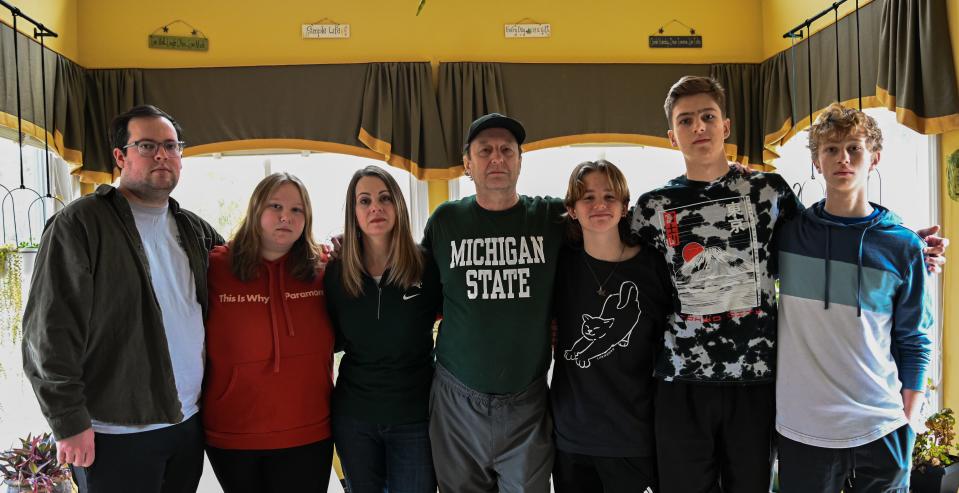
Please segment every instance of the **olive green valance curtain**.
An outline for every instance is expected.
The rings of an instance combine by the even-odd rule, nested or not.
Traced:
[[[726,153],[740,161],[756,164],[771,161],[782,143],[809,124],[810,117],[836,100],[856,106],[861,92],[863,107],[886,107],[896,111],[899,121],[920,132],[937,133],[959,129],[959,101],[944,0],[876,0],[860,8],[857,52],[856,14],[851,14],[759,64],[540,64],[459,62],[439,64],[438,86],[434,86],[430,64],[424,62],[216,68],[88,70],[53,52],[42,55],[46,65],[48,118],[42,118],[39,44],[19,33],[21,95],[24,130],[42,140],[44,121],[56,151],[78,166],[83,181],[107,181],[114,176],[108,130],[112,116],[137,103],[153,103],[174,115],[185,126],[186,155],[253,149],[302,149],[345,153],[382,160],[411,172],[419,178],[449,179],[461,174],[462,140],[471,121],[482,114],[497,111],[520,119],[528,129],[527,150],[577,143],[623,142],[667,147],[667,122],[661,104],[670,85],[685,74],[712,75],[728,89],[727,112],[734,122]],[[12,28],[0,24],[0,125],[16,129],[15,78]]]
[[[371,149],[381,155],[382,159],[397,167],[405,169],[420,179],[448,179],[453,177],[446,163],[444,128],[441,123],[432,76],[432,68],[428,62],[416,63],[372,63],[367,65],[365,78],[359,136],[359,140]]]
[[[20,85],[20,111],[23,132],[40,140],[44,141],[43,122],[48,122],[46,127],[52,127],[54,100],[54,80],[57,69],[57,54],[50,52],[42,54],[39,44],[29,37],[21,33],[17,33],[17,57],[14,52],[14,30],[5,24],[0,24],[0,125],[14,130],[18,129],[17,92],[17,77]],[[46,90],[47,113],[43,113],[43,81],[41,77],[41,59],[43,64],[47,79]],[[55,145],[53,134],[48,136],[51,146]]]
[[[440,112],[446,134],[446,144],[450,166],[461,163],[464,136],[471,122],[476,118],[490,112],[505,113],[521,121],[527,130],[526,151],[569,144],[613,142],[668,146],[666,135],[668,124],[662,108],[666,91],[681,75],[692,74],[707,75],[709,67],[704,65],[598,64],[543,64],[453,62],[441,63],[438,88]]]
[[[777,149],[787,140],[809,125],[816,115],[830,104],[837,101],[847,106],[859,107],[861,95],[862,108],[881,106],[876,94],[879,33],[882,1],[877,0],[861,7],[858,16],[858,36],[856,13],[851,14],[815,33],[796,42],[791,48],[777,54],[759,65],[762,76],[762,91],[754,95],[763,106],[762,119],[763,152],[761,161],[766,162],[778,157]],[[837,55],[837,29],[838,33],[838,60]]]
[[[763,146],[763,101],[758,97],[763,91],[762,69],[758,64],[719,64],[710,66],[710,76],[719,81],[726,91],[726,115],[731,121],[730,135],[726,142],[735,149],[729,153],[735,160],[745,163],[761,163]]]
[[[849,107],[884,107],[896,112],[898,121],[920,133],[935,134],[959,129],[959,98],[946,12],[946,0],[876,0],[861,7],[858,16],[859,32],[857,37],[855,12],[762,63],[764,93],[761,100],[763,107],[764,162],[777,157],[776,148],[808,125],[821,110],[836,100]],[[839,56],[837,60],[837,29]]]
[[[494,112],[509,115],[513,114],[506,106],[505,95],[500,63],[464,62],[462,63],[440,63],[439,71],[438,103],[444,135],[444,145],[447,153],[445,163],[458,174],[462,174],[462,153],[465,136],[470,124],[480,116]]]
[[[959,128],[959,98],[957,94],[957,84],[953,61],[953,48],[950,39],[945,1],[885,0],[882,4],[878,49],[877,96],[884,106],[896,112],[899,121],[921,133],[939,133]]]
[[[511,112],[527,124],[527,149],[532,149],[584,142],[618,142],[661,145],[668,145],[666,137],[668,121],[663,111],[663,103],[667,90],[682,75],[690,74],[707,75],[708,65],[645,64],[503,64],[501,68],[506,102]]]
[[[56,68],[52,85],[55,94],[53,102],[54,124],[55,133],[61,141],[58,145],[58,151],[65,160],[78,166],[83,162],[83,153],[86,126],[85,121],[86,90],[87,82],[87,71],[67,58],[52,53],[56,60]]]
[[[408,170],[420,179],[451,177],[429,63],[379,63],[324,65],[179,69],[85,69],[49,49],[46,53],[47,103],[51,146],[76,167],[82,181],[90,183],[109,182],[115,177],[109,126],[114,116],[137,104],[152,103],[174,116],[185,128],[186,155],[253,149],[302,149],[343,153],[383,160]],[[23,131],[43,141],[39,44],[19,33],[19,72],[14,69],[13,29],[0,23],[0,126],[17,129],[16,74],[20,76]]]
[[[118,170],[114,170],[112,154],[112,139],[109,133],[110,123],[115,116],[136,105],[143,104],[147,101],[145,94],[143,72],[138,69],[106,69],[104,70],[88,70],[86,74],[83,137],[83,168],[81,172],[81,180],[88,182],[108,182],[118,175]]]
[[[939,133],[959,129],[959,100],[944,0],[877,0],[861,7],[858,17],[853,13],[759,64],[672,65],[523,64],[446,63],[440,66],[440,106],[451,164],[459,154],[463,135],[472,119],[497,107],[524,122],[529,133],[526,150],[583,142],[629,142],[665,146],[666,120],[660,118],[662,101],[670,84],[685,74],[710,75],[721,82],[728,92],[726,110],[733,123],[726,153],[738,161],[759,164],[776,159],[778,147],[810,123],[817,113],[836,100],[848,106],[886,107],[896,112],[899,122],[921,133]]]
[[[184,128],[184,138],[187,142],[187,155],[253,149],[299,149],[340,152],[353,148],[358,151],[365,147],[358,139],[366,64],[335,64],[323,65],[175,69],[155,69],[143,71],[147,101],[158,106],[177,118]]]

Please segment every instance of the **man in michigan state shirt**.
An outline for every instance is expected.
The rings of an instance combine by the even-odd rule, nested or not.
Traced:
[[[470,127],[465,140],[463,163],[476,188],[476,195],[440,205],[426,225],[423,243],[438,263],[443,287],[443,318],[436,347],[437,367],[431,391],[430,430],[433,458],[440,490],[460,493],[497,491],[512,492],[548,492],[553,459],[552,424],[548,411],[546,374],[550,357],[550,307],[558,254],[565,230],[560,215],[565,211],[561,200],[517,195],[516,187],[521,167],[521,148],[526,132],[518,121],[495,113],[478,118]]]

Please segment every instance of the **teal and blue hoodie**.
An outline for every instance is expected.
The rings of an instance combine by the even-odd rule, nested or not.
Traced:
[[[822,201],[802,213],[800,217],[784,224],[778,234],[779,248],[780,290],[778,329],[777,406],[777,431],[789,439],[814,446],[829,448],[851,448],[871,442],[906,424],[901,389],[923,390],[932,347],[928,334],[933,323],[922,250],[924,243],[914,232],[902,226],[897,215],[874,203],[875,213],[854,223],[828,214]]]

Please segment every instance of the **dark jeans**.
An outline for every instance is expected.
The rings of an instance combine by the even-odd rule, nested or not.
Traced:
[[[427,421],[398,425],[379,425],[366,423],[344,415],[334,415],[332,421],[335,444],[350,493],[432,493],[436,491],[436,481],[432,460]]]
[[[327,491],[332,463],[333,446],[332,439],[328,439],[301,446],[268,450],[238,450],[207,447],[207,453],[216,477],[225,493],[280,493],[295,492],[318,493]]]
[[[553,471],[553,486],[556,493],[651,493],[658,490],[656,482],[656,462],[654,457],[603,457],[571,453],[556,449]]]
[[[177,425],[150,431],[125,434],[95,434],[95,458],[93,464],[86,468],[71,466],[80,493],[127,493],[133,491],[151,493],[192,493],[196,492],[203,468],[203,432],[198,414]]]
[[[853,448],[830,449],[803,444],[779,435],[779,454],[780,490],[784,493],[815,491],[825,493],[876,493],[907,492],[909,488],[911,458],[916,436],[910,426],[906,425],[872,442]]]

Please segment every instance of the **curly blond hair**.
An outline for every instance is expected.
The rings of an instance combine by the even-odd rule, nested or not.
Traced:
[[[828,141],[838,141],[855,132],[862,132],[865,136],[868,150],[874,153],[882,150],[882,133],[875,119],[859,110],[844,107],[838,103],[833,103],[819,116],[809,130],[808,148],[814,161],[818,159],[818,152],[821,145]]]

